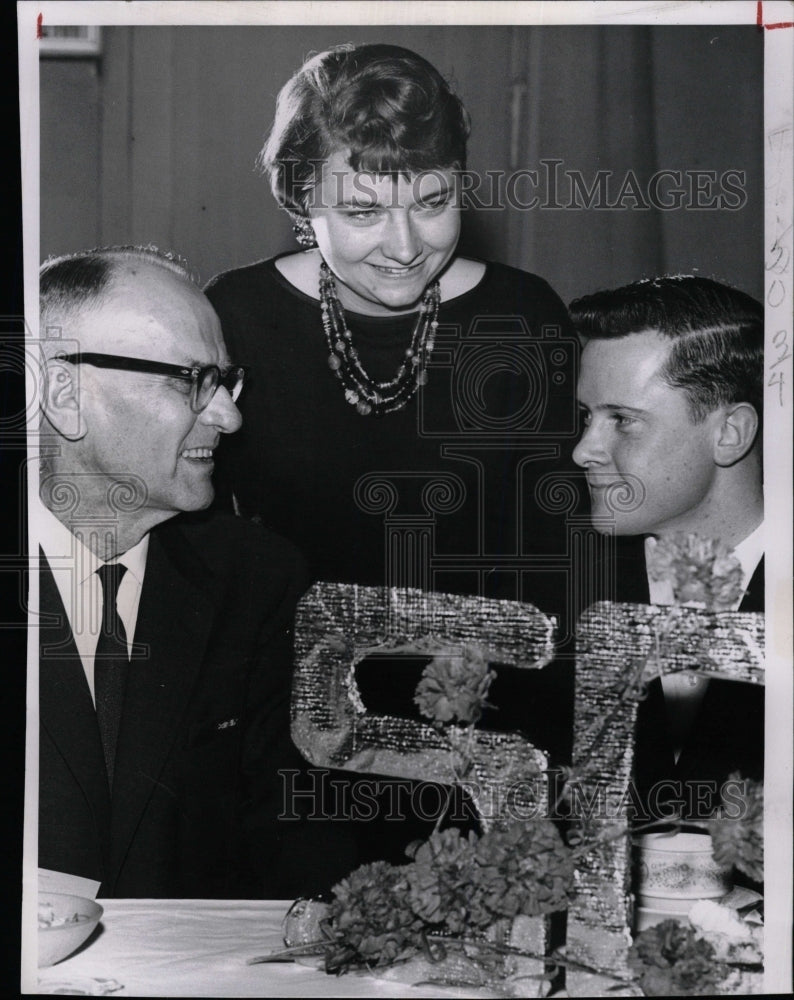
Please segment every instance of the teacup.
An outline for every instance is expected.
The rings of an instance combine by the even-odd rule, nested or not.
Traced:
[[[700,899],[718,899],[726,895],[732,888],[729,869],[723,868],[713,859],[711,837],[708,833],[679,832],[647,834],[637,837],[634,842],[636,907],[635,914],[635,933],[664,919],[685,920],[692,905]]]
[[[635,839],[636,879],[635,884],[637,895],[664,898],[700,899],[722,897],[731,890],[730,870],[722,867],[713,859],[711,837],[708,833],[686,832],[658,833],[643,835]]]

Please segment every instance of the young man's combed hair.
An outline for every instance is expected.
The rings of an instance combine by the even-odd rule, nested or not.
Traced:
[[[719,405],[743,402],[751,403],[761,419],[763,400],[763,306],[747,294],[713,280],[696,276],[682,275],[642,280],[614,290],[598,292],[575,300],[570,304],[570,313],[578,332],[585,338],[617,338],[652,329],[673,341],[669,357],[660,374],[667,384],[686,392],[694,419],[701,420]]]

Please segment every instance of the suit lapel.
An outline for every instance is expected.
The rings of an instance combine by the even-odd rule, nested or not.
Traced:
[[[48,563],[42,553],[40,575],[40,609],[43,615],[40,633],[39,687],[40,723],[43,733],[49,736],[83,793],[96,830],[98,855],[102,860],[102,870],[107,872],[107,862],[110,816],[110,800],[103,753],[94,708],[84,670],[61,598]]]
[[[739,610],[745,612],[763,612],[765,609],[765,575],[764,558],[762,557],[749,582],[748,587],[741,602]]]
[[[130,842],[171,750],[200,671],[208,638],[216,615],[216,607],[205,582],[209,571],[194,555],[178,530],[169,525],[152,533],[142,591],[134,644],[143,647],[141,659],[134,656],[131,663],[120,728],[115,768],[112,811],[112,877],[116,878],[129,848]]]
[[[710,680],[691,732],[678,763],[681,768],[690,763],[690,759],[696,761],[709,753],[714,739],[714,734],[726,726],[734,724],[737,706],[735,690],[731,681],[713,683]],[[738,610],[742,612],[764,612],[764,586],[765,578],[764,561],[762,557],[751,578]]]

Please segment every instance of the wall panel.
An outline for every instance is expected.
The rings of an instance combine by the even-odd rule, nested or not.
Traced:
[[[42,253],[63,252],[99,243],[151,242],[186,255],[204,281],[218,271],[294,247],[289,219],[277,208],[254,163],[270,124],[277,90],[307,54],[341,41],[388,41],[415,49],[453,80],[473,116],[469,168],[476,172],[533,169],[539,171],[541,203],[546,195],[543,161],[560,160],[559,170],[576,172],[591,187],[601,169],[611,171],[611,199],[632,170],[644,186],[656,170],[743,170],[747,202],[737,210],[654,209],[592,205],[589,209],[567,207],[501,208],[466,212],[462,250],[537,271],[566,298],[661,271],[693,271],[718,277],[762,296],[762,39],[754,28],[546,27],[105,27],[102,62],[45,60],[42,66]]]

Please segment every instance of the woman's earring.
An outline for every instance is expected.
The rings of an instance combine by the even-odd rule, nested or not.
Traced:
[[[305,249],[309,249],[317,246],[317,242],[311,222],[306,216],[297,216],[293,218],[293,229],[298,244]]]

